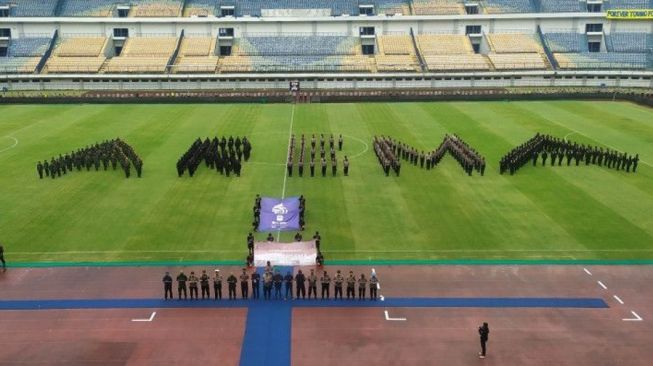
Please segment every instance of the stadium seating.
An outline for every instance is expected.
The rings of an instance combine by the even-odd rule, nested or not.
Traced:
[[[608,2],[604,2],[605,7],[608,9],[653,9],[653,1],[649,0],[611,0]]]
[[[73,38],[60,38],[46,64],[45,72],[52,73],[97,73],[100,69],[105,61],[104,49],[107,43],[107,37],[77,37]]]
[[[10,13],[12,16],[21,17],[54,17],[58,1],[56,0],[1,0],[0,4],[9,4],[12,9]]]
[[[59,15],[68,17],[85,16],[89,16],[106,17],[111,16],[114,9],[118,1],[97,0],[63,0],[59,11]]]
[[[431,71],[482,71],[489,70],[490,66],[485,56],[479,54],[475,54],[462,54],[440,55],[427,55],[423,56],[424,61],[428,70]]]
[[[582,53],[555,53],[554,55],[560,67],[564,69],[644,69],[652,66],[646,54],[642,53],[617,53],[595,52],[584,52]]]
[[[585,34],[575,33],[557,33],[544,33],[545,42],[552,53],[556,53],[573,52],[577,53],[588,52],[588,42]]]
[[[545,13],[562,12],[584,12],[588,10],[585,7],[585,2],[581,2],[578,0],[540,0],[540,11]]]
[[[188,17],[197,16],[203,16],[203,17],[216,15],[216,10],[217,0],[187,0],[183,15]]]
[[[547,69],[547,63],[544,56],[540,53],[490,53],[488,57],[496,70],[530,70]]]
[[[217,39],[209,37],[187,36],[182,39],[177,59],[173,71],[177,73],[184,72],[191,73],[195,72],[210,73],[216,72],[218,66],[219,58],[215,54],[215,47]]]
[[[398,14],[409,15],[411,14],[408,0],[370,0],[368,1],[359,1],[358,4],[371,4],[375,6],[375,10],[376,14],[391,14],[389,15]],[[357,10],[354,14],[358,14]]]
[[[37,66],[48,49],[51,39],[43,37],[24,38],[12,39],[7,48],[7,57],[0,57],[0,72],[7,73],[31,73],[35,72]]]
[[[492,51],[496,53],[539,53],[544,51],[541,46],[532,35],[520,33],[510,34],[512,33],[494,33],[492,34],[487,34],[487,39]]]
[[[359,53],[359,41],[356,37],[342,36],[325,36],[303,35],[301,36],[248,36],[241,38],[241,40],[238,51],[240,55],[258,55],[265,56],[288,55],[353,55]]]
[[[310,9],[328,9],[328,15],[334,16],[343,14],[358,15],[357,2],[345,0],[247,0],[245,1],[219,1],[217,6],[224,5],[235,5],[236,16],[247,16],[260,17],[264,10]],[[278,15],[284,15],[280,11]]]
[[[103,70],[110,73],[134,73],[132,72],[162,73],[166,71],[167,64],[176,48],[177,38],[173,37],[130,37],[126,42],[120,56],[109,59],[104,65]]]
[[[131,4],[133,8],[130,14],[131,16],[140,17],[176,17],[180,16],[183,5],[183,0],[131,0]]]
[[[532,0],[486,0],[482,2],[486,13],[491,14],[516,13],[530,13],[535,12],[535,8]]]
[[[416,39],[421,55],[440,55],[463,54],[473,54],[474,52],[469,38],[465,35],[443,34],[431,35],[425,34],[416,36]]]
[[[387,35],[377,37],[378,49],[378,53],[375,58],[376,62],[376,67],[378,71],[418,71],[419,67],[413,44],[410,36],[404,35]]]
[[[653,49],[653,35],[646,33],[624,32],[616,32],[605,36],[607,50],[611,52],[638,53],[642,53],[649,52],[649,50]]]
[[[461,1],[455,0],[414,0],[412,4],[413,9],[415,15],[455,15],[464,14],[464,6]]]

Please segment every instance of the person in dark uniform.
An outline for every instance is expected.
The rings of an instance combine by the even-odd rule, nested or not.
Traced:
[[[306,298],[306,294],[305,283],[306,279],[304,275],[300,269],[295,277],[296,293],[296,299],[300,298],[304,299]]]
[[[303,160],[300,159],[298,163],[298,171],[299,177],[303,177],[304,167],[304,165]]]
[[[377,298],[378,283],[379,283],[377,278],[375,274],[372,274],[372,275],[369,281],[370,293],[370,300],[376,300]]]
[[[172,286],[173,279],[172,278],[169,273],[170,272],[165,272],[165,274],[162,281],[163,281],[164,285],[164,299],[168,301],[168,296],[172,299],[173,299]]]
[[[486,344],[489,338],[489,331],[490,333],[489,327],[487,322],[484,322],[482,326],[480,326],[478,330],[480,337],[481,348],[481,352],[479,352],[479,358],[484,359],[486,356]]]
[[[332,159],[331,162],[332,172],[332,176],[334,176],[335,177],[337,173],[337,161],[336,159]]]
[[[310,176],[313,177],[314,177],[315,167],[315,163],[313,159],[314,158],[311,158],[310,165]]]
[[[344,278],[342,275],[340,270],[337,270],[337,273],[334,279],[334,298],[338,300],[338,295],[342,301],[343,298],[342,287],[343,286]]]
[[[361,275],[358,281],[359,287],[359,300],[363,300],[365,299],[365,295],[367,283],[368,282],[364,274],[361,274]]]
[[[338,150],[340,151],[342,150],[343,142],[343,138],[341,134],[339,135],[338,144]]]
[[[254,237],[252,233],[250,232],[247,237],[247,243],[249,255],[254,253]]]
[[[542,166],[546,166],[546,161],[548,157],[548,154],[546,150],[545,149],[542,153]]]
[[[328,271],[324,271],[323,275],[320,279],[321,285],[321,298],[325,300],[325,292],[326,294],[326,299],[329,299],[330,295],[330,285],[331,279],[327,272]]]
[[[186,283],[188,279],[188,277],[182,272],[184,271],[180,271],[180,273],[177,277],[176,279],[178,283],[178,299],[181,300],[181,294],[183,291],[184,295],[184,299],[187,299],[187,288]]]
[[[297,242],[301,242],[302,240],[302,236],[300,232],[297,232],[294,237],[294,240]]]
[[[215,300],[222,299],[222,284],[223,278],[220,274],[220,272],[217,268],[214,273],[215,273],[213,280],[214,288],[214,296]]]
[[[282,298],[281,289],[283,281],[283,277],[278,270],[274,273],[273,279],[275,292],[275,296],[274,294],[275,299],[279,299]]]
[[[246,268],[242,268],[242,274],[240,275],[241,293],[242,299],[247,299],[249,296],[249,276],[246,272]]]
[[[39,176],[40,179],[44,178],[43,177],[43,168],[44,170],[42,163],[39,161],[37,164],[37,169]]]
[[[326,177],[327,165],[325,158],[323,158],[325,157],[321,158],[321,167],[322,177]]]
[[[289,271],[285,277],[284,276],[285,290],[285,295],[284,299],[287,300],[292,300],[293,291],[292,287],[294,279],[294,278],[290,271]]]
[[[348,176],[349,166],[349,161],[347,157],[348,156],[345,156],[343,162],[343,170],[344,176]]]
[[[347,280],[347,299],[350,299],[350,295],[352,300],[356,298],[355,291],[355,286],[357,281],[354,275],[353,271],[350,271]]]
[[[198,298],[198,279],[196,275],[195,275],[193,271],[192,270],[188,279],[189,283],[189,286],[191,301],[193,298],[197,300]]]
[[[293,163],[291,159],[288,159],[287,164],[286,163],[287,167],[288,177],[292,177],[293,165]]]
[[[274,238],[272,234],[270,233],[269,232],[267,239],[268,242],[273,242],[274,240]]]
[[[273,282],[273,276],[271,270],[266,270],[266,271],[264,275],[264,297],[267,301],[271,298],[271,293]]]
[[[210,279],[205,270],[203,270],[201,275],[200,278],[200,282],[202,298],[204,300],[206,295],[206,299],[210,299],[209,281]]]
[[[259,291],[260,287],[260,275],[256,272],[255,272],[251,275],[252,293],[252,298],[255,299],[259,299],[260,295]]]
[[[313,295],[316,300],[317,296],[316,285],[317,281],[317,277],[315,274],[313,269],[311,269],[310,274],[308,278],[309,287],[308,296],[310,300],[311,294],[313,294]]]
[[[236,276],[232,272],[228,278],[227,281],[228,285],[229,299],[231,300],[235,300],[237,296],[236,293],[236,288],[237,280]]]
[[[633,159],[633,168],[632,170],[634,174],[636,171],[639,159],[639,155],[637,153]]]
[[[4,248],[1,244],[0,247],[0,261],[2,262],[3,272],[6,272],[6,263],[4,257]]]

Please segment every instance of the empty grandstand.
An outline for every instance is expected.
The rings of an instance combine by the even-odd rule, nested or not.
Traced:
[[[110,73],[161,73],[165,72],[175,50],[178,42],[178,37],[160,36],[152,37],[132,37],[127,40],[119,56],[114,57],[108,60],[103,67],[103,71]]]
[[[215,52],[215,48],[217,40],[216,38],[201,36],[185,36],[181,41],[179,50],[175,65],[173,69],[175,73],[215,73],[217,70],[219,59]]]
[[[108,42],[107,37],[73,37],[71,38],[60,38],[51,55],[47,62],[44,72],[53,73],[98,73],[106,59],[104,52]]]
[[[412,3],[412,7],[415,15],[457,15],[464,14],[464,7],[462,2],[457,0],[414,0]]]
[[[410,72],[419,71],[420,69],[413,43],[410,35],[385,35],[378,37],[378,53],[376,56],[376,66],[378,71],[385,72],[391,72],[406,71]]]
[[[26,37],[18,39],[13,39],[3,48],[2,46],[4,57],[0,57],[0,72],[7,73],[32,73],[37,71],[37,66],[40,64],[49,48],[52,40],[50,37]]]
[[[472,45],[468,36],[464,35],[436,34],[426,34],[416,36],[417,42],[420,52],[429,71],[463,71],[488,70],[490,66],[487,60],[483,55],[475,54]]]
[[[534,69],[547,69],[546,57],[543,49],[536,39],[535,35],[518,33],[513,34],[509,33],[503,34],[500,33],[496,34],[488,34],[486,35],[491,51],[488,56],[494,67],[497,70]]]

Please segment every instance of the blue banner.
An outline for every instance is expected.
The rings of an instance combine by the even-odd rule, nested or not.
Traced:
[[[283,231],[300,230],[299,219],[299,197],[292,197],[284,199],[279,199],[267,197],[262,197],[261,202],[260,221],[258,231],[275,231],[279,230]]]

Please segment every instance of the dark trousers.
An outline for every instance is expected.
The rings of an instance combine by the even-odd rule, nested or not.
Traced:
[[[178,289],[178,298],[181,299],[181,295],[183,291],[184,297],[184,299],[187,299],[187,288],[184,284],[184,286],[179,286]]]
[[[259,285],[257,284],[252,284],[252,298],[257,299],[260,297],[259,292]]]
[[[347,297],[349,300],[350,296],[355,299],[356,295],[355,294],[355,288],[353,287],[347,287]]]
[[[270,299],[271,297],[271,293],[272,287],[271,285],[267,285],[265,286],[264,287],[264,298],[266,299]]]
[[[281,298],[282,297],[281,290],[281,284],[276,285],[275,283],[275,299]]]
[[[190,286],[190,296],[192,300],[193,298],[198,299],[198,287],[196,286]]]
[[[337,285],[334,287],[335,297],[337,299],[339,295],[341,300],[343,298],[342,287],[342,286]]]
[[[311,296],[311,294],[313,294],[314,298],[317,298],[317,295],[316,286],[309,285],[309,289],[308,294],[309,300]]]
[[[210,294],[209,285],[207,284],[201,286],[202,299],[206,298],[205,297],[210,299]]]
[[[325,292],[327,300],[330,296],[330,289],[328,284],[322,284],[322,287],[321,296],[323,300],[325,297]]]
[[[285,287],[285,298],[288,299],[292,299],[292,292],[293,294],[292,288],[292,284],[286,284]]]
[[[486,344],[487,340],[483,339],[480,340],[481,346],[481,355],[484,356],[486,355]]]
[[[370,287],[370,299],[375,300],[377,299],[377,287],[378,286],[374,285]]]
[[[222,286],[220,285],[215,285],[214,283],[214,297],[216,300],[221,299],[222,299]]]
[[[165,284],[164,287],[164,297],[167,301],[168,297],[169,296],[171,300],[173,297],[172,288],[172,284]]]
[[[236,288],[235,284],[230,284],[229,287],[228,291],[229,293],[229,299],[236,299]]]
[[[300,294],[303,299],[307,298],[306,297],[306,290],[304,285],[297,285],[296,290],[296,298],[300,298]]]
[[[359,288],[359,300],[363,300],[365,298],[365,294],[366,290],[365,288]]]
[[[247,283],[248,282],[241,282],[241,295],[243,299],[247,299],[249,296],[249,287]]]

